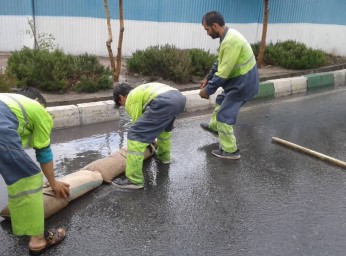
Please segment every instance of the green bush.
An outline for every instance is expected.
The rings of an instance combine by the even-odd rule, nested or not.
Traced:
[[[17,85],[18,87],[29,86],[34,87],[46,92],[65,92],[68,90],[72,90],[90,92],[94,92],[103,89],[111,88],[112,84],[112,80],[109,78],[111,74],[110,70],[103,67],[95,56],[86,54],[77,56],[67,55],[61,50],[57,49],[51,52],[45,49],[30,49],[25,46],[22,50],[13,52],[8,59],[6,72],[18,80]],[[82,86],[85,82],[88,86]]]
[[[306,45],[292,40],[287,40],[289,41],[279,42],[275,44],[271,43],[266,46],[264,54],[264,62],[269,65],[277,65],[289,69],[293,69],[297,70],[317,68],[323,66],[327,64],[327,54],[320,50],[315,50],[311,48],[306,47]],[[252,46],[256,57],[258,54],[259,43]]]
[[[138,73],[142,75],[150,75],[155,76],[160,74],[160,69],[161,69],[160,65],[162,60],[160,57],[161,52],[160,51],[160,47],[158,46],[152,46],[144,50],[137,50],[127,62],[127,67],[129,71],[134,73]]]
[[[172,57],[170,58],[170,62],[169,62],[162,68],[166,68],[164,70],[168,70],[168,74],[163,76],[163,78],[167,79],[171,79],[173,81],[180,83],[186,83],[190,81],[190,76],[191,60],[187,52],[182,50],[179,50],[175,52],[171,52]],[[164,74],[164,71],[162,73]]]
[[[188,51],[190,55],[191,61],[191,74],[196,76],[203,77],[209,72],[212,66],[217,59],[217,55],[213,54],[210,54],[209,51],[207,52],[200,49],[189,49]]]
[[[106,68],[101,64],[96,56],[85,53],[76,57],[75,58],[74,68],[72,81],[79,81],[74,85],[74,90],[81,92],[87,92],[91,93],[99,90],[103,90],[110,89],[112,85],[111,77],[112,73],[108,67]]]
[[[111,87],[109,83],[110,80],[109,75],[101,75],[103,76],[97,78],[97,80],[92,80],[94,79],[86,76],[87,75],[82,75],[79,80],[75,85],[74,90],[78,92],[84,92],[91,93],[96,92],[100,90],[104,90],[112,88]]]
[[[151,46],[144,50],[139,50],[134,53],[131,58],[128,59],[127,63],[127,67],[130,72],[144,75],[157,76],[180,83],[184,83],[189,82],[192,75],[199,76],[205,76],[212,66],[216,59],[216,55],[212,55],[202,50],[196,49],[182,50],[170,45],[163,46]]]
[[[256,60],[259,52],[259,48],[260,44],[258,43],[254,44],[251,44],[251,47],[253,52],[256,57]]]
[[[11,92],[11,89],[15,86],[17,82],[15,78],[12,77],[7,74],[3,74],[0,69],[0,93],[6,93]]]
[[[18,81],[17,86],[20,87],[28,86],[35,87],[41,90],[53,92],[56,91],[66,91],[67,85],[67,80],[65,76],[65,68],[61,67],[63,62],[68,61],[61,58],[65,56],[61,51],[57,50],[51,53],[47,50],[30,49],[25,47],[20,51],[16,51],[11,54],[8,60],[7,65],[6,72],[14,76]]]
[[[160,76],[164,79],[172,80],[172,81],[184,83],[189,81],[190,67],[191,63],[187,52],[182,50],[176,49],[174,46],[166,45],[164,46],[154,46],[150,47],[145,50],[139,50],[135,52],[131,58],[127,61],[127,66],[129,71],[133,73],[138,73],[142,75]]]

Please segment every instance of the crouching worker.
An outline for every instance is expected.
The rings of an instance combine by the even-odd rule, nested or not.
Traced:
[[[65,198],[69,196],[69,185],[55,180],[54,174],[53,157],[50,145],[50,136],[53,125],[53,120],[49,113],[45,110],[46,102],[42,95],[35,88],[25,88],[16,94],[12,93],[0,93],[0,174],[4,179],[7,186],[8,196],[8,205],[10,213],[13,233],[16,235],[26,235],[31,237],[28,246],[31,254],[41,254],[47,249],[63,240],[65,236],[65,231],[63,228],[44,230],[44,224],[43,181],[42,169],[43,173],[57,196]],[[27,146],[28,142],[35,150],[36,158],[40,165],[41,170],[33,161],[25,151],[23,147]]]
[[[170,163],[171,157],[171,133],[174,121],[179,114],[184,111],[186,99],[180,91],[167,85],[159,83],[153,83],[143,84],[135,88],[123,83],[117,86],[114,90],[113,95],[116,107],[125,106],[126,111],[131,118],[132,125],[129,129],[127,137],[127,153],[125,179],[118,178],[114,182],[116,186],[129,189],[140,189],[144,187],[144,180],[142,172],[144,153],[148,145],[157,139],[157,145],[156,158],[164,164]]]

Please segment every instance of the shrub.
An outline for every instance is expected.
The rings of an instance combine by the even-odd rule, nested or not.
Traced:
[[[43,91],[50,92],[65,92],[70,89],[79,91],[94,92],[103,89],[111,88],[112,84],[112,80],[109,78],[111,74],[110,70],[103,67],[95,56],[86,54],[75,57],[71,55],[67,55],[61,50],[57,49],[51,52],[45,49],[30,49],[25,46],[22,50],[13,52],[8,59],[6,72],[17,79],[17,86],[19,87],[28,86],[35,87]],[[87,83],[87,86],[82,85]]]
[[[169,52],[166,56],[169,61],[163,65],[162,66],[162,70],[163,78],[172,80],[173,81],[180,83],[186,83],[190,81],[190,76],[191,60],[187,52],[183,50],[176,50],[178,51],[173,51]],[[165,75],[165,70],[167,71],[167,75]]]
[[[253,52],[256,57],[256,60],[259,52],[259,48],[260,44],[258,43],[254,44],[251,44],[251,47]]]
[[[108,75],[103,75],[95,80],[92,78],[85,76],[87,75],[82,75],[77,83],[75,84],[74,89],[75,91],[82,92],[92,93],[97,91],[99,90],[103,90],[110,89],[111,87],[112,82]]]
[[[74,84],[74,90],[81,92],[87,92],[91,93],[100,90],[110,89],[112,85],[112,81],[111,77],[112,73],[108,67],[106,68],[102,65],[100,63],[96,56],[85,53],[76,57],[75,58],[74,66],[73,75],[72,79],[70,83],[74,83],[74,80],[78,82]]]
[[[152,46],[144,50],[137,50],[127,62],[127,67],[129,71],[135,73],[139,73],[143,75],[159,75],[160,66],[158,63],[162,62],[161,61],[159,56],[160,52],[160,47],[158,46]]]
[[[191,62],[188,53],[185,51],[177,49],[174,46],[167,45],[163,46],[152,46],[143,51],[144,50],[139,50],[135,52],[131,58],[127,61],[127,66],[130,72],[135,73],[139,73],[143,75],[159,76],[165,79],[171,80],[175,82],[179,82],[183,83],[189,81],[189,78]]]
[[[189,49],[188,51],[190,55],[191,61],[191,74],[196,76],[203,77],[208,73],[214,63],[217,59],[217,55],[213,54],[210,54],[209,51],[207,52],[200,49]]]
[[[11,89],[15,86],[17,82],[15,78],[12,77],[7,74],[3,74],[0,69],[0,93],[4,93],[11,92]]]
[[[196,49],[182,50],[170,45],[163,46],[153,46],[149,47],[145,50],[137,50],[127,62],[128,70],[133,73],[138,73],[142,75],[160,76],[160,77],[180,83],[185,83],[190,81],[191,75],[200,76],[205,76],[215,61],[217,57],[202,50]]]
[[[54,92],[65,92],[68,85],[67,77],[69,64],[71,61],[71,57],[64,54],[59,50],[57,50],[50,52],[48,50],[32,49],[25,47],[20,51],[16,51],[11,54],[8,60],[7,65],[6,72],[16,77],[18,81],[17,86],[20,87],[28,86],[35,87],[43,91]]]
[[[327,54],[320,50],[315,50],[311,48],[306,47],[306,45],[292,40],[287,40],[289,41],[279,42],[275,44],[271,43],[266,46],[264,54],[264,63],[271,65],[277,65],[289,69],[297,69],[299,70],[304,69],[308,69],[317,68],[323,66],[327,64]],[[256,50],[259,45],[252,45],[252,48]],[[258,49],[257,52],[258,55]]]

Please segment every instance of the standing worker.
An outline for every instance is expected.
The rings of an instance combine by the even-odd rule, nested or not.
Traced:
[[[176,89],[167,85],[160,83],[149,83],[140,85],[134,88],[127,84],[121,83],[114,89],[113,96],[116,107],[125,106],[125,110],[131,118],[131,126],[129,129],[127,137],[127,153],[125,179],[118,178],[114,182],[116,186],[129,189],[140,189],[144,187],[144,180],[142,171],[145,149],[157,138],[157,146],[156,157],[161,163],[166,164],[170,163],[171,157],[171,133],[174,121],[179,114],[184,110],[186,100],[182,93]]]
[[[13,233],[16,235],[26,235],[31,237],[28,246],[31,254],[40,254],[50,247],[57,244],[63,240],[66,232],[63,228],[44,230],[44,224],[43,179],[42,171],[55,193],[59,197],[65,198],[69,196],[69,185],[65,183],[57,181],[54,176],[53,156],[50,146],[50,136],[53,125],[53,121],[51,115],[45,110],[46,102],[42,95],[34,88],[25,88],[17,93],[0,93],[0,174],[4,179],[7,186],[8,196],[8,205],[10,213]],[[31,146],[35,149],[36,159],[40,164],[41,170],[28,155],[23,148],[29,144],[29,140]]]
[[[208,35],[214,39],[220,37],[220,45],[218,51],[218,59],[214,64],[210,72],[202,82],[200,92],[201,98],[209,99],[209,96],[215,93],[219,87],[223,87],[223,92],[217,96],[215,108],[209,123],[201,123],[201,128],[219,137],[219,149],[212,150],[212,154],[217,157],[228,159],[240,159],[240,152],[237,146],[236,139],[233,129],[237,116],[242,105],[252,98],[257,95],[259,84],[258,72],[255,58],[251,46],[243,36],[237,31],[233,29],[229,29],[225,24],[223,16],[214,10],[205,14],[202,20],[202,24]]]

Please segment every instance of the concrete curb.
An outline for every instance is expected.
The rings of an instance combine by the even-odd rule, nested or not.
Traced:
[[[269,99],[307,93],[309,91],[328,88],[335,89],[345,86],[346,80],[346,69],[341,70],[319,73],[305,75],[296,77],[282,78],[260,82],[259,93],[252,101],[260,99]],[[47,110],[54,118],[54,129],[66,128],[109,121],[118,120],[120,117],[118,110],[114,109],[114,103],[111,99],[106,101],[102,101],[72,105],[59,106],[55,107],[48,107]],[[209,100],[201,99],[199,95],[199,90],[186,91],[182,92],[186,97],[187,101],[186,102],[185,112],[191,112],[213,108],[216,97],[223,90],[220,87],[217,92],[210,97]]]

